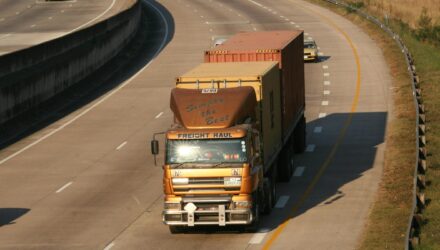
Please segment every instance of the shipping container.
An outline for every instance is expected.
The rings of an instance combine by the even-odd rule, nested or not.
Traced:
[[[305,107],[305,85],[303,55],[303,31],[299,30],[295,31],[277,31],[245,32],[236,34],[220,45],[213,49],[205,52],[204,59],[206,63],[242,62],[259,61],[277,61],[280,69],[282,106],[282,130],[284,140],[288,140],[294,130],[297,123],[303,119]]]
[[[209,89],[226,88],[234,88],[242,86],[249,86],[254,88],[258,104],[256,108],[256,114],[260,131],[262,135],[263,144],[263,159],[265,168],[269,169],[271,163],[275,160],[283,145],[282,139],[280,83],[280,74],[277,62],[234,62],[230,63],[215,64],[207,63],[202,63],[180,77],[176,78],[176,87],[187,89],[205,89],[209,92]]]

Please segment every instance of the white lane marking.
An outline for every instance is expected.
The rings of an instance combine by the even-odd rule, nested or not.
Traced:
[[[102,13],[96,17],[80,26],[70,31],[69,33],[72,33],[86,26],[95,21],[103,16],[112,9],[116,2],[116,0],[112,0],[112,2],[110,6]],[[165,18],[164,20],[166,20]]]
[[[103,249],[105,250],[110,250],[115,244],[116,243],[112,242]]]
[[[314,128],[314,133],[321,133],[322,131],[322,127],[320,126],[318,126]]]
[[[322,106],[328,106],[329,105],[329,101],[322,101],[321,105],[322,103]]]
[[[251,239],[250,238],[249,244],[260,244],[263,240],[267,234],[267,232],[263,232],[261,233],[255,233]]]
[[[4,18],[2,18],[1,17],[0,22],[2,22],[6,19]]]
[[[260,7],[263,7],[263,5],[259,3],[252,0],[249,0],[250,2]]]
[[[316,147],[317,146],[313,144],[309,144],[308,146],[307,144],[307,147],[305,151],[308,152],[314,152],[314,151]]]
[[[331,74],[327,72],[323,74],[325,78],[326,77],[329,77],[330,75]]]
[[[49,20],[52,20],[54,18],[52,17],[48,17]]]
[[[287,203],[287,201],[288,201],[290,197],[288,196],[280,196],[280,197],[277,202],[275,206],[275,208],[284,208]]]
[[[288,22],[289,21],[291,20],[287,18],[283,19]]]
[[[323,65],[322,68],[324,69],[328,69],[329,68],[328,65]]]
[[[62,13],[63,13],[66,11],[64,10],[59,11]]]
[[[304,33],[305,36],[308,36],[310,34],[308,33]]]
[[[290,24],[294,25],[296,23],[294,22],[290,22]]]
[[[37,25],[34,24],[29,27],[33,28]]]
[[[327,116],[327,114],[325,113],[319,113],[318,117],[321,118],[323,118]]]
[[[304,166],[298,166],[295,170],[294,175],[295,177],[299,177],[302,176],[303,172],[304,172],[305,168]]]
[[[213,32],[213,29],[209,29],[210,32]]]
[[[257,28],[255,27],[252,28],[254,29],[252,30],[257,31]]]
[[[300,28],[300,25],[295,25],[296,28]]]
[[[127,141],[125,141],[117,147],[116,150],[119,150],[123,148],[127,143]]]
[[[274,14],[277,14],[277,12],[275,11],[271,12]]]
[[[324,81],[324,85],[328,86],[329,85],[332,83],[329,81]]]
[[[21,13],[19,12],[14,13],[17,15],[18,15]]]
[[[199,17],[204,18],[204,16],[202,15]]]
[[[132,197],[136,202],[138,205],[141,205],[139,200],[136,196],[132,195]]]
[[[56,193],[60,193],[61,192],[65,189],[71,185],[72,185],[73,182],[70,182],[66,184],[57,190]]]
[[[318,48],[319,51],[320,49],[320,47],[316,47]]]
[[[282,15],[278,16],[281,18],[286,18]]]
[[[330,90],[324,90],[323,93],[325,95],[330,95]]]
[[[29,149],[48,138],[56,133],[60,131],[80,118],[88,113],[95,108],[129,84],[139,75],[147,68],[148,68],[157,56],[164,46],[169,36],[169,28],[167,20],[162,12],[158,8],[148,1],[143,1],[148,4],[156,10],[159,14],[163,20],[165,25],[165,34],[164,38],[161,43],[152,60],[147,64],[139,71],[130,78],[124,83],[120,85],[117,88],[110,92],[101,99],[91,106],[64,124],[30,144],[5,158],[0,161],[0,165],[1,165],[13,158]]]
[[[163,114],[165,112],[160,112],[159,114],[155,116],[155,120],[156,119],[160,118]]]

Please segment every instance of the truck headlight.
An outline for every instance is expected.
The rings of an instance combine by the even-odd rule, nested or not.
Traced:
[[[172,178],[172,184],[177,185],[187,185],[189,183],[189,179],[187,178]]]
[[[181,208],[181,203],[179,202],[165,202],[164,205],[164,209],[167,210],[180,210]]]
[[[232,205],[233,209],[248,209],[252,208],[252,202],[250,201],[236,201],[232,202]]]
[[[241,186],[242,181],[241,178],[242,177],[224,177],[224,185],[227,186]]]

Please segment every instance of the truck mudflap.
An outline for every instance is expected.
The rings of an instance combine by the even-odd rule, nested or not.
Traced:
[[[218,205],[218,208],[214,210],[199,210],[194,207],[187,208],[184,210],[163,210],[163,220],[164,224],[169,225],[174,225],[187,226],[192,227],[198,225],[216,225],[220,226],[233,225],[243,225],[250,224],[253,220],[252,213],[250,209],[236,209],[232,210],[226,209],[225,205]]]

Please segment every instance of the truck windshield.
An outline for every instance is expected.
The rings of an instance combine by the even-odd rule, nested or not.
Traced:
[[[191,163],[237,163],[246,162],[247,158],[246,143],[244,139],[206,139],[202,140],[167,140],[167,155],[166,159],[168,164]]]

